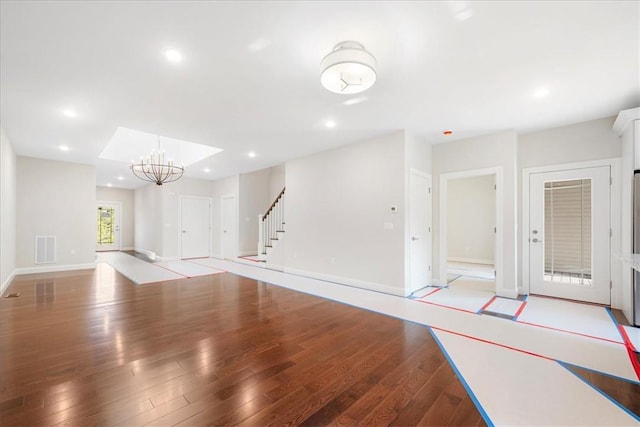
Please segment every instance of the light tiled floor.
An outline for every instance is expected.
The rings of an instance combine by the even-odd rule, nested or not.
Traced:
[[[531,324],[483,315],[494,304],[496,309],[511,314],[518,303],[500,302],[489,293],[461,287],[454,289],[442,289],[424,298],[439,296],[439,300],[452,306],[429,304],[419,301],[270,270],[256,266],[208,258],[188,261],[204,267],[221,270],[392,316],[428,326],[439,342],[490,425],[638,425],[640,418],[615,402],[565,368],[566,363],[616,377],[637,385],[640,373],[635,370],[626,346],[617,330],[617,324],[608,315],[604,308],[591,306],[586,312],[581,306],[572,311],[584,316],[590,334],[581,334],[585,326],[561,316],[553,316],[551,321],[534,307],[539,303],[548,308],[549,302],[530,297],[518,320],[525,314]],[[592,309],[601,310],[589,321]],[[141,271],[135,273],[138,277],[145,274]],[[459,298],[453,298],[452,292],[458,294]]]

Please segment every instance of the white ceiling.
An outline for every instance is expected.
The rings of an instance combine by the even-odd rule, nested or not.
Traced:
[[[225,151],[188,168],[185,176],[213,179],[262,168],[328,148],[400,129],[412,130],[426,141],[436,143],[508,129],[527,132],[603,117],[640,105],[639,64],[639,1],[470,2],[347,2],[343,1],[289,2],[6,2],[0,2],[0,54],[1,124],[18,154],[97,165],[97,184],[133,188],[143,184],[131,176],[126,164],[98,158],[118,126],[221,148]],[[357,40],[378,59],[378,80],[365,94],[367,101],[348,106],[342,104],[348,97],[327,91],[319,84],[319,62],[339,41]],[[183,61],[177,65],[165,61],[162,51],[170,46],[182,52]],[[60,112],[67,107],[77,110],[77,118],[67,118]],[[549,95],[539,100],[531,95],[544,87]],[[332,130],[323,125],[330,118],[337,123]],[[449,139],[441,134],[446,128],[455,131]],[[66,153],[57,149],[62,143],[71,147]]]

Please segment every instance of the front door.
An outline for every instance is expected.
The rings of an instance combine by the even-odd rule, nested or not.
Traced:
[[[412,169],[410,175],[410,260],[411,276],[409,293],[431,284],[431,244],[431,196],[430,192],[431,182],[430,176]]]
[[[206,257],[210,257],[210,241],[211,231],[210,226],[211,212],[210,214],[211,203],[210,199],[197,197],[183,197],[181,200],[181,259]]]
[[[121,207],[120,203],[114,202],[98,202],[97,207],[97,234],[96,251],[109,251],[120,250],[120,233],[121,211]]]
[[[530,293],[610,305],[610,166],[596,167],[534,173],[530,174],[530,206],[529,253]]]

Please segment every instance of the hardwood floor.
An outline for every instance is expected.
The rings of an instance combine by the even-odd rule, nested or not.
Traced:
[[[103,263],[96,270],[17,277],[7,292],[21,292],[20,297],[0,301],[0,425],[49,425],[61,423],[76,425],[357,425],[485,425],[482,418],[426,327],[227,273],[155,284],[135,285]]]

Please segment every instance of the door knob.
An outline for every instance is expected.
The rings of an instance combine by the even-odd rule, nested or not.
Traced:
[[[411,239],[413,241],[419,240],[419,237],[412,236]]]
[[[535,238],[533,239],[532,240],[533,243],[538,243],[543,241],[536,238]]]
[[[182,230],[182,233],[186,233],[187,231],[186,230]]]

